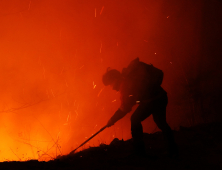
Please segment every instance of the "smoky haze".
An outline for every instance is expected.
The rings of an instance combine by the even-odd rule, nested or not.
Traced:
[[[32,159],[47,160],[52,159],[61,154],[66,154],[75,148],[106,124],[109,119],[118,108],[120,103],[118,94],[102,84],[101,78],[108,66],[120,70],[128,65],[130,61],[137,57],[144,62],[151,63],[164,71],[164,78],[163,87],[168,92],[169,102],[167,113],[167,120],[172,129],[178,130],[180,126],[192,126],[196,124],[209,122],[218,119],[216,108],[219,104],[217,99],[219,95],[213,86],[219,81],[211,75],[218,76],[217,65],[221,52],[217,49],[219,40],[215,42],[216,33],[211,32],[219,26],[211,20],[217,13],[205,15],[211,13],[213,8],[219,9],[217,3],[210,6],[202,1],[176,1],[152,0],[126,1],[108,0],[104,1],[94,0],[90,1],[84,0],[79,1],[67,0],[0,0],[0,7],[0,89],[1,93],[0,112],[0,161],[9,160],[23,160]],[[102,143],[108,144],[116,137],[125,140],[131,138],[130,129],[130,113],[112,127],[102,132],[83,147],[96,146]],[[158,130],[151,117],[143,122],[145,132],[152,133]],[[215,44],[208,48],[209,42]],[[209,21],[212,26],[207,28]]]

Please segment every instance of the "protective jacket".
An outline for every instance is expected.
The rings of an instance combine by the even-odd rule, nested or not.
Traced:
[[[115,122],[122,118],[123,117],[128,113],[131,111],[133,106],[138,103],[138,104],[151,101],[154,100],[159,97],[164,93],[166,93],[162,88],[161,86],[163,78],[163,74],[162,70],[155,68],[153,65],[144,63],[140,61],[139,62],[139,58],[137,58],[132,61],[131,62],[128,67],[123,69],[122,72],[122,80],[120,86],[120,91],[119,89],[120,95],[121,105],[120,107],[116,112],[111,119],[111,121]]]
[[[130,112],[132,108],[136,103],[147,102],[148,102],[154,99],[160,95],[165,92],[162,88],[161,86],[163,78],[163,74],[162,70],[159,69],[154,67],[153,65],[144,63],[140,61],[139,62],[139,58],[134,59],[136,60],[131,61],[131,62],[128,67],[123,69],[122,74],[122,78],[123,76],[122,82],[120,86],[120,96],[121,104],[120,109],[125,112]]]

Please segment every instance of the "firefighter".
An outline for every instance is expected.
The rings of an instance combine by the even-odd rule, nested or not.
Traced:
[[[132,110],[132,108],[135,104],[139,104],[137,108],[134,112],[131,117],[131,131],[133,142],[134,154],[143,156],[146,155],[145,146],[143,139],[143,128],[141,122],[147,118],[152,114],[154,122],[156,123],[159,129],[161,129],[165,139],[169,156],[177,155],[177,147],[175,143],[173,133],[170,127],[166,121],[166,107],[168,103],[168,99],[166,91],[161,87],[163,76],[162,70],[156,68],[152,65],[139,61],[139,58],[137,58],[131,62],[128,67],[123,69],[122,72],[115,69],[108,68],[102,79],[104,86],[111,86],[113,90],[119,91],[120,93],[121,106],[119,108],[109,120],[106,127],[110,127]]]

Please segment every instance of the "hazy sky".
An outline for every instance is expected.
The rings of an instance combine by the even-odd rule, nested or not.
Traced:
[[[1,137],[0,148],[0,161],[7,159],[14,160],[34,158],[42,160],[52,158],[59,154],[66,154],[76,147],[106,124],[109,119],[119,106],[119,94],[113,91],[109,87],[104,88],[101,78],[107,67],[116,68],[120,70],[128,65],[131,60],[139,56],[143,62],[151,63],[163,70],[165,75],[163,85],[167,91],[170,99],[169,104],[168,121],[173,129],[186,122],[183,116],[179,116],[175,113],[184,108],[176,96],[187,94],[179,85],[187,83],[187,70],[191,69],[194,77],[196,73],[192,66],[197,65],[200,45],[199,41],[200,37],[201,13],[199,0],[190,7],[191,1],[173,1],[153,0],[145,1],[109,0],[103,1],[95,0],[89,1],[83,0],[79,1],[67,0],[0,0],[0,7],[0,87],[1,97],[0,110],[0,133]],[[111,142],[115,137],[126,139],[130,139],[130,114],[125,118],[112,127],[103,132],[85,146]],[[144,131],[150,133],[158,130],[150,117],[144,124]],[[173,106],[174,101],[179,102]]]

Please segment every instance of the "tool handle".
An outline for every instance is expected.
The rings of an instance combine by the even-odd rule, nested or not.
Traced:
[[[72,154],[78,149],[90,140],[98,134],[104,130],[107,126],[105,126],[102,128],[88,139],[75,149],[74,150],[69,153]]]

